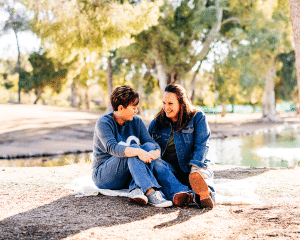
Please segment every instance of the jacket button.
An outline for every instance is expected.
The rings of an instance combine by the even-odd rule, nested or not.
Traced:
[[[182,152],[182,150],[179,151]]]
[[[175,134],[178,136],[179,136],[179,134]]]

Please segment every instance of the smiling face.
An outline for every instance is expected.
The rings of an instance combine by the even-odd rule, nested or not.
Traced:
[[[171,119],[173,122],[177,122],[178,118],[178,114],[180,110],[180,106],[179,102],[175,93],[168,92],[164,92],[163,97],[163,109],[165,112],[167,117]]]

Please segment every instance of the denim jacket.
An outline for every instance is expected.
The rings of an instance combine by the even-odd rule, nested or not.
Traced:
[[[185,172],[190,172],[191,165],[195,165],[206,169],[208,164],[210,164],[210,160],[206,159],[207,151],[208,153],[209,143],[210,131],[208,123],[205,116],[203,112],[197,112],[194,116],[191,121],[186,127],[179,131],[177,131],[177,126],[175,126],[174,133],[174,138],[176,150],[180,167]],[[171,132],[171,122],[169,126],[162,129],[157,129],[156,118],[150,124],[148,130],[153,139],[158,143],[162,151],[161,153],[162,157],[166,148]]]

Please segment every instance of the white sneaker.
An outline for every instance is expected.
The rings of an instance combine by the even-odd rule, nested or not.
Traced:
[[[169,200],[164,199],[159,191],[155,191],[151,192],[151,193],[147,195],[149,204],[150,204],[156,207],[169,207],[173,205],[172,201],[167,201]]]
[[[132,190],[131,190],[128,195],[129,198],[135,201],[140,204],[145,205],[147,204],[148,200],[148,199],[144,194],[141,188],[136,188]]]

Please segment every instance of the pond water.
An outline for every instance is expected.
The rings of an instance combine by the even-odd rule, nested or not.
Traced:
[[[255,167],[294,167],[300,160],[300,129],[296,130],[286,130],[279,132],[270,132],[240,137],[236,137],[221,139],[211,139],[210,144],[210,148],[208,158],[209,159],[216,164],[223,165],[231,165]]]
[[[230,165],[256,167],[294,167],[300,160],[300,129],[296,130],[287,130],[279,132],[273,132],[237,137],[233,137],[222,139],[210,139],[210,149],[207,157],[214,163],[220,165]],[[72,164],[87,163],[91,163],[92,153],[81,153],[79,154],[57,155],[57,156],[21,159],[0,160],[0,167],[31,167],[35,166],[42,167],[50,167],[67,165]]]
[[[31,158],[27,158],[21,159],[23,158],[4,160],[0,159],[0,167],[51,167],[68,165],[73,164],[91,163],[92,155],[92,153],[79,153],[75,154],[59,155],[44,157]]]

